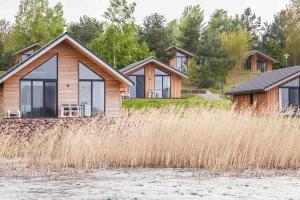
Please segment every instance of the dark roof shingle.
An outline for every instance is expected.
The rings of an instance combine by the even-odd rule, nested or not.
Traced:
[[[229,95],[234,94],[248,93],[255,92],[261,92],[265,91],[265,89],[295,74],[300,72],[300,66],[294,66],[296,67],[291,67],[272,71],[268,72],[266,72],[257,77],[252,80],[248,81],[247,82],[229,90],[230,91],[225,94]]]

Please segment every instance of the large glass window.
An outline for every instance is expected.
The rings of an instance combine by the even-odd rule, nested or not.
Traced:
[[[292,107],[299,106],[300,104],[300,79],[298,78],[297,78],[281,86],[279,90],[280,104],[280,108],[283,109],[287,108],[288,107]]]
[[[170,98],[171,88],[171,81],[170,76],[166,73],[158,69],[155,69],[155,84],[156,98]]]
[[[144,98],[145,96],[145,69],[143,68],[134,73],[129,76],[129,79],[134,83],[132,87],[129,88],[130,96],[130,98]]]
[[[21,109],[21,113],[23,117],[57,117],[57,55],[55,55],[30,72],[21,79],[20,88],[20,92],[21,100],[20,104]]]
[[[182,54],[178,52],[176,52],[176,66],[179,71],[186,73],[187,71],[188,60],[187,56]]]
[[[54,56],[44,63],[42,64],[38,67],[22,78],[25,79],[57,79],[57,55]]]
[[[102,113],[106,112],[105,111],[105,86],[104,81],[100,76],[90,69],[85,65],[81,63],[79,63],[79,104],[83,106],[84,108],[84,114],[86,117]]]

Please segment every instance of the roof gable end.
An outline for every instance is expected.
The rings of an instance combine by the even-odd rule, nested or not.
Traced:
[[[5,73],[0,77],[0,83],[4,82],[6,80],[19,71],[48,51],[63,41],[67,40],[69,42],[74,46],[78,47],[78,49],[88,55],[96,62],[100,64],[101,64],[101,66],[118,80],[123,83],[127,85],[132,86],[132,82],[128,79],[121,73],[113,67],[108,64],[105,60],[98,56],[79,42],[73,38],[67,33],[64,33],[53,40],[43,47],[41,48],[32,55],[25,60],[13,67]]]
[[[145,65],[152,62],[158,65],[166,70],[176,74],[182,77],[187,79],[188,77],[187,75],[181,72],[176,69],[165,64],[159,61],[154,58],[151,57],[141,61],[139,61],[128,66],[120,70],[123,74],[127,74],[127,73],[135,71]]]

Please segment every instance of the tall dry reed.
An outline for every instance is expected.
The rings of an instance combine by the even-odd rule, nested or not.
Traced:
[[[200,108],[180,108],[170,107],[163,109],[151,109],[136,111],[124,112],[122,118],[112,119],[93,119],[85,124],[67,128],[59,125],[47,132],[35,135],[31,139],[1,134],[0,139],[0,159],[4,164],[7,159],[13,160],[18,159],[28,167],[61,169],[66,168],[93,169],[101,167],[166,167],[199,168],[210,170],[237,170],[259,168],[292,169],[300,168],[300,119],[285,119],[277,116],[267,117],[255,117],[248,113],[238,113],[226,110],[212,110]]]

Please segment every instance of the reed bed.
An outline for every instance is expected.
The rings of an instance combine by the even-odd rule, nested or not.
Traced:
[[[300,169],[300,119],[282,118],[278,116],[256,117],[249,112],[238,113],[231,110],[196,108],[169,107],[161,109],[146,109],[135,111],[124,111],[121,118],[96,118],[85,123],[71,127],[56,125],[53,129],[34,135],[29,139],[25,137],[0,133],[0,168],[8,167],[8,160],[17,160],[26,167],[38,169],[59,169],[70,168],[90,170],[105,167],[149,167],[172,168],[193,168],[218,171],[253,169],[261,168],[268,169]]]

